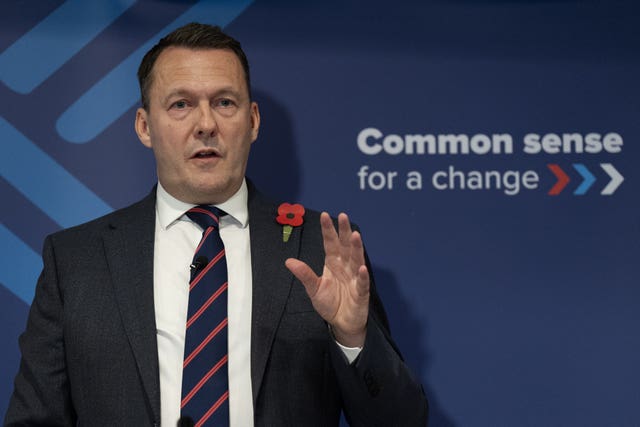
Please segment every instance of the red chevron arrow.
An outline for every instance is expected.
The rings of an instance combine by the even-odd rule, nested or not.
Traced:
[[[548,194],[554,196],[560,194],[566,186],[570,181],[569,176],[556,164],[548,164],[547,166],[556,177],[557,181],[555,185],[549,190]]]

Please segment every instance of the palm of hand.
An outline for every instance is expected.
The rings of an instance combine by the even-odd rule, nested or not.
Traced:
[[[288,259],[285,264],[295,276],[303,283],[315,309],[322,318],[330,324],[337,340],[347,346],[363,346],[368,314],[369,294],[369,277],[364,258],[364,251],[360,234],[352,231],[346,214],[339,214],[337,233],[328,214],[322,213],[321,222],[325,253],[325,261],[322,276],[318,277],[307,264],[295,259]]]

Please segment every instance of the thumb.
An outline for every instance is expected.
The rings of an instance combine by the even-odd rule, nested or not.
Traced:
[[[288,269],[304,286],[309,297],[313,298],[317,292],[319,285],[320,279],[307,264],[294,258],[290,258],[285,261],[285,265]]]

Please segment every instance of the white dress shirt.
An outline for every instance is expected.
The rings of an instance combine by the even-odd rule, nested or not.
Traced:
[[[182,202],[171,196],[158,182],[157,193],[154,258],[154,301],[160,376],[161,426],[175,427],[180,415],[181,390],[185,337],[185,329],[188,307],[190,268],[195,250],[202,237],[202,229],[184,214],[194,205]],[[252,297],[252,279],[247,186],[244,180],[238,192],[225,202],[215,206],[228,213],[220,219],[220,234],[225,246],[228,275],[228,338],[229,410],[231,427],[250,427],[254,426],[250,358]],[[345,347],[338,343],[349,363],[356,359],[362,348]]]

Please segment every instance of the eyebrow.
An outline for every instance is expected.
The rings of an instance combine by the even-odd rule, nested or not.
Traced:
[[[162,99],[162,104],[167,103],[171,98],[178,97],[190,97],[194,96],[194,92],[183,88],[179,88],[172,91],[168,94]],[[224,87],[215,91],[213,94],[214,97],[225,96],[232,96],[241,99],[242,97],[240,92],[230,87]]]

